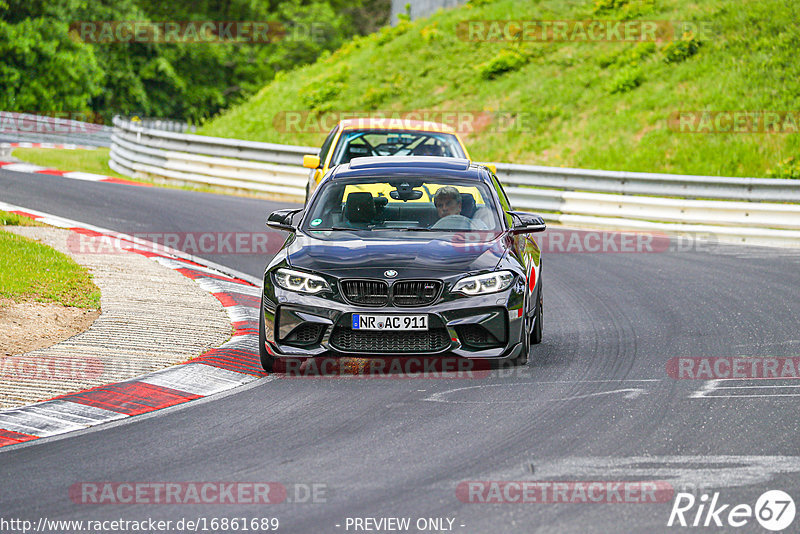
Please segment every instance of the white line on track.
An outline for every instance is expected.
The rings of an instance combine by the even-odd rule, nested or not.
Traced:
[[[74,402],[55,399],[40,403],[0,412],[0,428],[44,438],[48,438],[78,431],[113,421],[130,419],[127,414],[102,409]],[[189,363],[131,379],[125,382],[142,382],[169,388],[208,398],[235,390],[254,382],[272,381],[275,376],[270,376],[265,379],[250,375],[204,365]],[[35,216],[39,220],[59,227],[88,229],[106,235],[125,236],[116,232],[10,204],[0,201],[0,210],[12,212],[19,211]],[[184,263],[175,259],[157,258],[173,268],[184,267],[212,274],[237,277],[240,273],[226,269],[215,271],[216,264],[188,255],[176,252],[174,256],[194,262],[203,261],[211,266],[207,267]],[[258,312],[239,305],[225,308],[233,322],[248,320],[258,321]],[[236,336],[222,347],[254,351],[257,347],[257,337],[253,335]],[[231,281],[215,280],[217,287],[230,290],[235,284]],[[240,292],[248,294],[259,289],[241,284]],[[32,440],[18,445],[23,447],[26,443],[39,444],[40,440]],[[163,412],[167,409],[161,409],[150,413]],[[245,280],[254,278],[243,274]],[[142,418],[144,413],[134,419]]]
[[[800,388],[795,379],[792,384],[778,383],[772,381],[782,379],[767,379],[773,383],[761,385],[756,385],[740,384],[745,380],[728,379],[724,380],[723,379],[706,381],[701,388],[690,394],[689,398],[694,399],[716,399],[749,398],[792,397],[800,397],[800,392],[788,393],[775,393],[771,392],[757,393],[734,393],[740,390],[761,390],[774,391],[783,389]]]
[[[669,482],[678,491],[705,490],[709,488],[719,488],[758,485],[762,486],[775,481],[778,477],[800,473],[800,456],[716,455],[688,455],[608,457],[571,457],[535,460],[535,480],[561,480],[568,477],[579,477],[588,480],[659,480]],[[519,468],[492,473],[485,478],[499,480],[520,480]]]
[[[495,387],[505,387],[551,385],[571,385],[585,383],[590,384],[603,383],[642,382],[657,382],[661,380],[655,379],[629,380],[623,379],[619,380],[562,381],[540,382],[520,382],[505,384],[485,384],[451,389],[435,393],[421,400],[424,401],[457,404],[518,404],[520,399],[508,400],[448,400],[446,396],[462,391]],[[622,388],[612,390],[555,398],[541,399],[541,401],[550,402],[577,400],[593,397],[616,394],[623,394],[625,399],[635,399],[648,392],[642,388]]]

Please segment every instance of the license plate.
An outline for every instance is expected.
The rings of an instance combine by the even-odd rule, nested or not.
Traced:
[[[428,315],[383,315],[361,314],[352,314],[352,329],[365,330],[382,330],[403,331],[420,330],[424,331],[428,330]]]

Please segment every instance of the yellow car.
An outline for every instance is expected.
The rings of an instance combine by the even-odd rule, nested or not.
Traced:
[[[311,170],[306,191],[306,202],[329,169],[359,157],[380,156],[437,156],[470,159],[466,147],[453,129],[446,125],[432,122],[382,118],[359,118],[340,121],[330,132],[323,143],[318,155],[304,155],[303,166]]]

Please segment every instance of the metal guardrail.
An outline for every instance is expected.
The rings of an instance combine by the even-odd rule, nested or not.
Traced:
[[[683,199],[549,190],[515,186],[505,188],[514,208],[539,212],[546,220],[573,227],[624,230],[677,234],[706,235],[720,242],[773,246],[789,246],[800,247],[800,205],[794,204]]]
[[[619,229],[637,231],[702,234],[713,235],[715,240],[722,242],[775,246],[800,246],[800,180],[716,177],[658,174],[559,168],[497,163],[497,173],[515,208],[541,212],[545,219],[574,227]]]
[[[109,147],[111,142],[112,128],[104,125],[58,117],[51,117],[3,111],[0,115],[0,139],[9,142],[25,142],[81,145],[101,147]]]
[[[782,202],[800,202],[800,181],[783,179],[698,176],[579,169],[496,163],[498,176],[503,179],[504,184],[515,185],[534,185],[538,187],[578,191],[613,193],[624,195],[642,195],[689,198]]]
[[[800,246],[800,180],[693,176],[576,169],[496,163],[497,173],[515,208],[539,212],[548,220],[573,226],[656,232],[713,234],[720,241],[763,245]],[[116,116],[111,151],[111,168],[132,177],[156,178],[286,196],[302,202],[308,173],[301,165],[303,154],[316,154],[319,148],[254,142],[161,131]]]
[[[109,166],[117,172],[132,177],[212,186],[254,192],[280,195],[300,201],[304,199],[308,173],[301,165],[303,154],[316,153],[317,149],[312,147],[291,146],[203,136],[159,130],[119,117],[114,117]]]
[[[141,118],[137,120],[143,127],[151,129],[181,133],[196,133],[196,126],[182,121],[154,118]]]

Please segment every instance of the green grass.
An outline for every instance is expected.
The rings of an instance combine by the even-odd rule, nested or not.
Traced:
[[[3,211],[0,211],[0,226],[45,226],[45,225],[27,217],[21,216],[20,215]]]
[[[463,136],[474,160],[618,170],[728,176],[791,176],[794,171],[781,171],[781,163],[800,156],[800,134],[690,134],[671,131],[666,124],[671,113],[684,110],[755,110],[800,111],[800,27],[796,22],[799,0],[537,0],[523,3],[516,0],[474,0],[464,6],[356,39],[312,65],[282,74],[248,101],[202,126],[201,134],[262,141],[319,146],[325,134],[282,132],[275,128],[276,118],[286,111],[444,110],[516,112],[534,120],[524,127],[495,131],[486,127]],[[713,32],[686,41],[637,44],[618,42],[580,43],[537,42],[511,43],[468,42],[459,38],[456,29],[461,20],[570,20],[625,19],[707,21]]]
[[[30,301],[59,303],[64,305],[90,309],[100,309],[100,291],[94,284],[90,273],[67,256],[47,246],[23,237],[0,230],[0,298],[9,299],[15,302]]]
[[[108,166],[109,154],[109,148],[68,150],[63,149],[16,148],[11,154],[23,161],[33,164],[66,171],[77,171],[116,177],[130,180],[132,179],[115,172]]]

